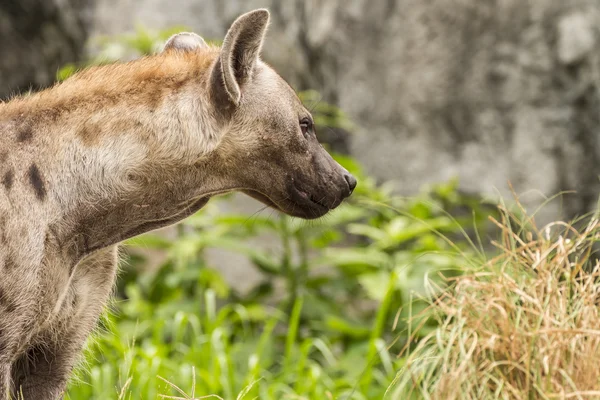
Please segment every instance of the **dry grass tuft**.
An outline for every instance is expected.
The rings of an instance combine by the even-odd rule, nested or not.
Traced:
[[[480,270],[454,279],[449,288],[431,306],[440,319],[440,327],[419,344],[407,357],[406,365],[388,391],[389,398],[474,399],[580,399],[600,398],[600,265],[593,255],[593,245],[600,236],[600,223],[595,217],[577,225],[555,222],[538,230],[532,218],[522,219],[502,208],[501,221],[492,220],[502,231],[502,240],[493,244],[500,249],[500,255],[491,260]]]

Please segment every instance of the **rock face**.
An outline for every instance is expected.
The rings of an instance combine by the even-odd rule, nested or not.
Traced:
[[[55,80],[57,70],[66,63],[78,61],[84,54],[84,46],[87,39],[88,0],[5,0],[0,2],[0,55],[0,99],[6,99],[12,95],[31,88],[35,90],[51,85]]]
[[[325,99],[343,108],[358,128],[350,138],[349,148],[373,176],[396,182],[399,192],[412,194],[425,184],[458,176],[464,191],[508,197],[508,180],[531,206],[563,190],[577,191],[546,209],[551,216],[571,216],[591,210],[596,204],[599,186],[600,60],[599,51],[600,3],[594,0],[433,0],[322,0],[316,1],[294,0],[170,0],[24,0],[0,2],[0,83],[0,98],[4,99],[16,92],[51,85],[59,66],[79,59],[88,34],[115,34],[133,30],[137,22],[151,30],[184,25],[208,38],[222,38],[228,26],[240,13],[258,7],[269,7],[273,17],[264,57],[298,89],[317,89]],[[339,142],[339,131],[332,133]]]
[[[338,105],[349,114],[359,130],[351,138],[351,152],[378,178],[395,181],[400,192],[411,194],[424,184],[458,176],[464,191],[508,196],[508,180],[518,193],[528,192],[524,201],[533,205],[563,190],[577,190],[547,210],[554,216],[560,213],[568,216],[589,211],[597,202],[600,149],[600,99],[599,95],[600,71],[598,36],[600,3],[596,1],[523,0],[318,0],[251,0],[245,1],[163,0],[97,0],[95,33],[114,33],[131,30],[136,22],[153,29],[184,24],[208,38],[221,38],[230,22],[242,12],[258,7],[269,7],[273,18],[264,57],[297,88],[319,90],[326,100]]]

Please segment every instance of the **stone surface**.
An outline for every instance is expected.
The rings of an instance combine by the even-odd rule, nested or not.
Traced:
[[[453,0],[424,1],[420,0],[284,0],[213,1],[203,0],[97,0],[94,33],[109,34],[132,30],[137,22],[153,30],[183,24],[207,38],[222,38],[228,25],[240,13],[258,7],[269,7],[273,19],[264,58],[297,88],[319,90],[325,99],[342,107],[359,128],[351,138],[351,150],[370,172],[383,180],[394,180],[402,193],[412,194],[425,184],[459,176],[462,190],[492,195],[509,196],[508,180],[531,206],[563,190],[578,191],[546,209],[550,216],[570,216],[588,211],[597,203],[600,148],[598,129],[598,33],[600,4],[596,1],[531,0],[499,0],[495,1]]]
[[[0,4],[0,46],[0,100],[4,100],[13,95],[29,89],[37,90],[52,84],[55,80],[57,70],[66,63],[78,61],[84,54],[84,48],[87,37],[87,27],[90,17],[88,13],[90,5],[89,0],[2,0]]]
[[[557,46],[558,56],[561,62],[565,64],[571,64],[581,60],[589,54],[594,48],[596,44],[596,39],[594,29],[592,25],[593,18],[589,14],[585,14],[581,12],[576,12],[561,18],[558,23],[558,39]]]

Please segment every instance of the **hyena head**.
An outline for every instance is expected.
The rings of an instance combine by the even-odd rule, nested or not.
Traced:
[[[305,108],[292,88],[271,68],[259,59],[260,52],[269,20],[268,10],[261,9],[244,14],[233,23],[225,38],[216,60],[212,65],[209,80],[210,106],[219,123],[219,142],[211,157],[212,167],[219,168],[221,176],[229,182],[233,182],[232,186],[271,207],[290,215],[308,219],[317,218],[338,206],[356,187],[356,179],[333,159],[319,143],[315,135],[314,121],[309,111]],[[192,33],[181,33],[172,37],[166,44],[165,51],[202,51],[208,47],[200,37]]]

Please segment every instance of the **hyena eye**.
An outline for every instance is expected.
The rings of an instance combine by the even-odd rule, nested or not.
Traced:
[[[312,121],[308,118],[303,118],[300,122],[300,127],[303,134],[305,138],[307,138],[309,134],[313,129],[313,125]]]

